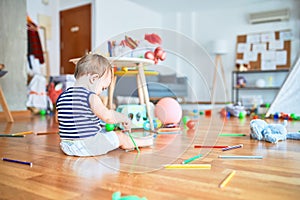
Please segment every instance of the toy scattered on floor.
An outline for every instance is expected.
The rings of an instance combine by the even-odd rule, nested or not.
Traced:
[[[24,137],[26,135],[33,134],[33,131],[23,131],[25,132],[20,132],[8,134],[0,134],[0,137]]]
[[[211,110],[205,110],[205,116],[210,116],[211,114]]]
[[[155,112],[155,116],[161,121],[163,125],[168,124],[177,124],[180,122],[182,115],[182,109],[180,105],[175,99],[168,97],[164,97],[157,102],[154,112]]]
[[[239,144],[239,145],[230,146],[223,148],[222,147],[222,151],[226,151],[234,149],[241,148],[243,147],[243,144]]]
[[[41,108],[40,113],[41,116],[45,116],[47,113],[48,112],[44,109],[42,109]]]
[[[218,158],[225,159],[236,159],[234,160],[241,159],[247,159],[245,160],[252,159],[263,159],[263,156],[257,155],[219,155]]]
[[[235,104],[227,104],[226,107],[226,111],[230,113],[230,115],[232,115],[236,117],[240,117],[239,116],[241,112],[246,114],[247,113],[244,107],[245,106],[243,106],[239,103]]]
[[[147,131],[150,131],[151,127],[150,129],[150,123],[148,119],[147,121],[145,121],[143,125],[143,129]],[[156,120],[153,120],[153,125],[155,129],[158,127],[157,122]]]
[[[275,120],[278,120],[279,118],[279,114],[277,113],[276,112],[273,116],[274,121]]]
[[[5,134],[0,134],[0,137],[18,137],[16,138],[22,137],[26,137],[23,135],[19,135]]]
[[[238,133],[220,133],[219,136],[222,137],[241,137],[246,136],[246,134]]]
[[[291,115],[284,113],[278,113],[278,112],[273,115],[270,116],[275,120],[281,119],[288,120],[300,120],[300,116],[299,116],[294,113],[289,114]]]
[[[226,186],[235,174],[236,172],[234,169],[231,173],[226,176],[224,180],[220,183],[219,187],[222,188]]]
[[[246,112],[240,111],[242,112],[240,112],[238,117],[241,119],[244,119],[246,116]]]
[[[300,116],[295,114],[296,113],[291,113],[290,116],[291,119],[294,120],[300,120]]]
[[[199,154],[183,161],[182,162],[181,164],[187,164],[193,161],[202,157],[202,154]]]
[[[136,149],[139,154],[140,152],[139,147],[137,145],[134,139],[131,134],[131,131],[128,131],[127,133],[131,140],[135,148],[133,149]]]
[[[186,124],[186,126],[190,129],[194,129],[196,124],[195,121],[196,120],[189,120]]]
[[[105,126],[106,131],[113,131],[115,128],[115,124],[112,124],[106,123]]]
[[[35,134],[39,136],[40,135],[45,135],[56,134],[60,134],[58,132],[53,131],[49,132],[39,132]]]
[[[252,119],[258,119],[260,117],[258,115],[254,115],[253,114]]]
[[[27,165],[29,165],[31,168],[33,166],[32,162],[24,161],[17,160],[13,159],[6,158],[2,158],[3,161],[11,162],[16,163]]]
[[[148,147],[148,148],[153,146],[153,141],[156,135],[157,134],[152,134],[151,132],[147,131],[141,131],[135,132],[137,131],[131,132],[132,131],[127,131],[126,133],[130,138],[134,146],[135,147],[131,149],[127,149],[124,151],[129,152],[135,150],[137,150],[137,153],[140,153],[140,148],[143,148]],[[140,140],[141,143],[142,141],[142,145],[137,146],[136,142],[136,139]]]
[[[190,117],[188,116],[184,116],[182,119],[184,125],[186,125],[186,124],[190,119]]]
[[[225,108],[222,108],[220,112],[220,115],[223,117],[227,117],[227,113],[228,113]]]
[[[112,196],[112,200],[148,200],[146,199],[148,198],[144,197],[141,198],[135,195],[125,196],[121,197],[121,193],[119,192],[114,192]]]
[[[161,128],[162,127],[162,123],[159,119],[155,119],[157,126],[157,128]]]
[[[207,145],[194,145],[194,148],[225,148],[229,146],[227,146],[223,145],[225,146],[219,145],[213,145],[215,146]]]
[[[298,132],[287,132],[286,125],[287,127],[287,121],[285,120],[283,124],[269,124],[263,120],[259,119],[255,119],[250,121],[250,134],[251,138],[258,140],[264,140],[268,142],[275,143],[279,142],[277,141],[282,141],[287,139],[291,139],[300,140],[300,133]]]
[[[211,169],[211,164],[171,164],[169,165],[164,165],[164,168],[167,169],[201,169],[199,170],[204,169]]]
[[[132,123],[132,127],[133,129],[138,128],[143,128],[144,124],[144,123],[147,119],[147,116],[146,109],[145,105],[130,104],[128,105],[119,105],[116,110],[116,111],[124,114],[130,118]],[[123,129],[122,125],[120,128]]]

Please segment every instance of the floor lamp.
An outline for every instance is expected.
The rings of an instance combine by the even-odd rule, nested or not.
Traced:
[[[222,60],[222,55],[226,54],[228,52],[227,47],[227,41],[223,40],[215,40],[213,44],[213,52],[215,55],[215,65],[214,72],[212,89],[211,96],[211,103],[214,103],[214,98],[216,87],[216,81],[217,73],[220,66],[220,68],[221,72],[223,81],[224,81],[225,93],[226,91],[225,102],[229,96],[228,95],[228,90],[227,90],[225,74],[223,65]]]

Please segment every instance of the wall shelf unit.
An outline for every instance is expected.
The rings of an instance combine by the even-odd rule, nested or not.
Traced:
[[[251,96],[259,95],[263,97],[264,102],[271,103],[278,91],[281,87],[290,69],[278,69],[274,70],[260,70],[238,71],[232,71],[232,102],[236,103],[241,101],[242,96]],[[242,77],[247,81],[244,87],[238,86],[238,78],[240,78]],[[260,87],[255,84],[258,79],[263,80],[264,84]]]

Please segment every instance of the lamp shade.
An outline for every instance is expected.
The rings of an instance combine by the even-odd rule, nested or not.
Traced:
[[[212,52],[215,54],[224,54],[228,53],[228,44],[226,40],[215,40],[214,42],[213,40],[212,48]]]

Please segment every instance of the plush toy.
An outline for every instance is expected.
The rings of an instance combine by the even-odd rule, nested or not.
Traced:
[[[238,71],[246,71],[250,70],[251,67],[250,64],[242,64],[236,63],[237,72]]]
[[[287,127],[287,122],[285,119],[283,124],[269,124],[263,120],[259,119],[255,119],[250,121],[250,129],[251,133],[250,134],[251,138],[258,140],[265,140],[265,141],[273,143],[277,143],[278,141],[282,141],[287,139],[291,139],[300,140],[300,133],[298,132],[287,132],[286,125]]]
[[[236,87],[238,88],[242,88],[246,86],[247,81],[246,81],[245,77],[241,76],[238,76],[237,79]]]

